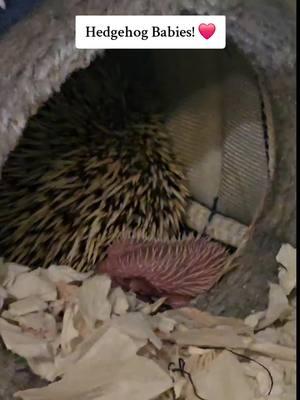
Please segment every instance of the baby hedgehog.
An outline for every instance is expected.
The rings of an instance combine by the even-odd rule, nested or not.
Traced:
[[[127,290],[131,290],[141,295],[148,296],[167,296],[167,303],[173,306],[181,306],[187,303],[194,297],[209,290],[219,279],[222,275],[229,255],[225,247],[204,237],[189,237],[185,239],[172,241],[150,240],[144,241],[128,239],[115,242],[109,247],[107,258],[98,265],[98,272],[107,274],[112,277],[113,282]]]

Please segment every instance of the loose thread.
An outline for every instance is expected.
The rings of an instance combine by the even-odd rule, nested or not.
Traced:
[[[258,361],[247,356],[236,352],[230,349],[225,349],[235,355],[245,359],[249,361],[253,361],[255,363],[259,365],[266,370],[270,379],[270,388],[267,394],[267,396],[270,396],[271,393],[273,388],[274,383],[272,375],[268,368]]]
[[[178,372],[182,375],[181,376],[185,378],[188,377],[188,379],[191,385],[192,385],[193,391],[196,397],[200,400],[209,400],[200,396],[197,391],[196,387],[193,381],[191,373],[185,370],[185,363],[184,359],[180,358],[178,360],[178,366],[177,368],[174,362],[170,362],[168,366],[168,371],[174,372]],[[258,361],[248,356],[239,353],[227,348],[221,348],[224,350],[226,350],[237,356],[249,361],[252,361],[263,368],[267,373],[270,379],[270,388],[266,396],[270,396],[271,393],[274,385],[274,383],[272,375],[269,369],[261,363]],[[172,390],[173,398],[173,400],[176,400],[176,397],[174,387]],[[212,349],[214,350],[221,349],[219,346],[219,348],[215,348],[207,346],[206,348]],[[175,380],[172,376],[172,380],[174,384]]]
[[[209,216],[206,224],[203,230],[202,234],[207,234],[207,229],[217,211],[217,206],[219,199],[219,197],[218,196],[213,199],[213,204],[211,208]]]
[[[178,366],[177,368],[174,362],[170,362],[168,366],[168,370],[172,372],[179,372],[183,378],[188,377],[190,384],[192,385],[193,391],[196,397],[200,400],[206,400],[205,398],[201,397],[198,393],[195,385],[192,378],[191,373],[185,370],[185,361],[181,358],[179,358],[178,361]],[[176,396],[175,394],[174,387],[173,389],[173,400],[176,400]],[[174,384],[174,379],[172,376],[172,380]]]

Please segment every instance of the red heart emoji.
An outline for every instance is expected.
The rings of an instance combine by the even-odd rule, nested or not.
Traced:
[[[212,23],[207,24],[201,23],[198,28],[199,32],[205,39],[209,39],[214,33],[216,29],[215,25]]]

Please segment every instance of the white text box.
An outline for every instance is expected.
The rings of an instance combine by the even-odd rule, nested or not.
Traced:
[[[155,16],[151,15],[143,16],[136,15],[112,16],[81,16],[76,16],[76,47],[80,49],[137,49],[141,48],[148,49],[224,49],[226,45],[226,16]]]

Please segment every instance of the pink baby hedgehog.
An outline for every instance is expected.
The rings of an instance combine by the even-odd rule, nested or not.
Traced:
[[[221,276],[228,258],[228,252],[223,245],[202,237],[189,237],[185,239],[165,242],[157,240],[141,241],[133,239],[128,239],[115,242],[109,247],[107,258],[98,265],[98,271],[109,275],[115,283],[127,290],[131,290],[141,295],[159,297],[164,296],[168,297],[167,303],[175,307],[188,303],[191,299],[208,290],[218,281]]]

